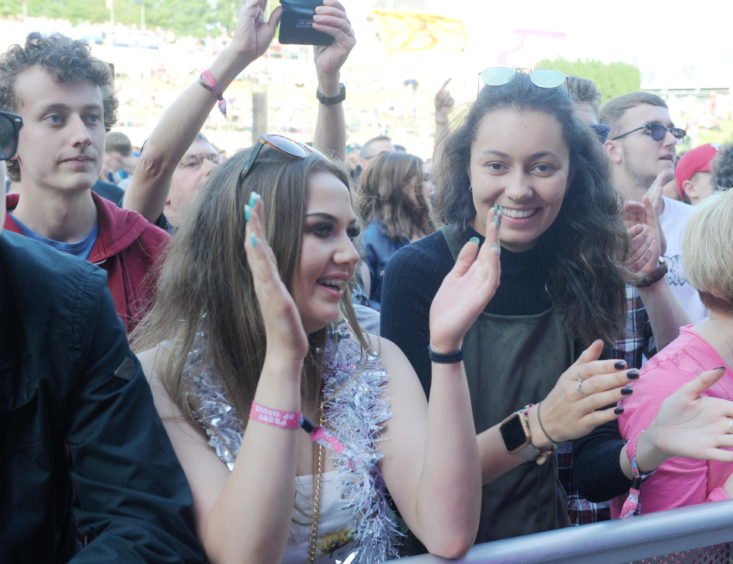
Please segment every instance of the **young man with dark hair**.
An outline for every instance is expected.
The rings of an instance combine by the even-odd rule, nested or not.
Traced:
[[[59,252],[27,237],[0,229],[0,524],[0,562],[17,564],[122,562],[201,563],[205,559],[194,533],[191,492],[154,407],[150,391],[137,360],[128,347],[125,331],[114,309],[103,271],[86,261]],[[5,159],[13,156],[21,119],[0,110],[0,187],[5,185]],[[5,200],[0,197],[0,213],[5,214]]]
[[[59,250],[85,258],[107,270],[109,287],[118,313],[129,332],[146,310],[151,292],[151,279],[148,275],[168,239],[167,233],[149,223],[139,214],[119,208],[90,190],[99,177],[103,159],[106,133],[114,122],[116,105],[109,65],[92,57],[86,44],[58,34],[46,37],[34,32],[28,36],[24,46],[14,45],[0,57],[0,109],[17,112],[24,120],[15,160],[9,162],[8,172],[12,180],[18,183],[18,194],[8,194],[5,228],[41,241]]]

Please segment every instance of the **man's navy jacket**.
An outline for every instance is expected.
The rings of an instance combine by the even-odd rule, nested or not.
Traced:
[[[26,237],[2,231],[0,243],[0,563],[123,563],[203,562],[204,557],[194,533],[191,492],[154,408],[150,392],[137,360],[130,350],[106,284],[106,273],[90,263],[62,253]]]

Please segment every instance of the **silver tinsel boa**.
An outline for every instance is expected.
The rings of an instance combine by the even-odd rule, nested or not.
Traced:
[[[383,425],[391,416],[390,407],[384,395],[387,377],[379,356],[365,351],[351,335],[347,321],[343,320],[329,329],[324,355],[323,391],[325,427],[335,434],[346,448],[341,454],[331,453],[339,478],[341,495],[344,505],[354,516],[352,537],[356,552],[346,561],[366,564],[399,557],[397,550],[401,533],[396,524],[394,512],[389,506],[388,493],[377,464],[382,456],[377,447]],[[198,332],[188,356],[183,375],[193,396],[194,414],[207,435],[209,444],[231,472],[239,451],[245,426],[225,396],[208,360],[205,334]]]

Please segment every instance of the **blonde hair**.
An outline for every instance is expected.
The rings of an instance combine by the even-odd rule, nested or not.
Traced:
[[[707,197],[689,220],[685,230],[682,248],[686,275],[690,283],[699,291],[701,299],[707,308],[720,311],[733,312],[733,227],[733,190]]]

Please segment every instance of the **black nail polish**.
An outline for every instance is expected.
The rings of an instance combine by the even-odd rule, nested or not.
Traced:
[[[622,406],[617,406],[614,410],[614,414],[619,415],[623,413],[624,411],[624,407]]]
[[[620,370],[626,368],[626,362],[623,360],[618,360],[614,365],[615,369]]]
[[[632,379],[638,379],[640,374],[638,369],[633,368],[635,369],[630,369],[627,373],[627,378]]]
[[[633,388],[630,386],[626,386],[622,388],[621,389],[621,394],[625,396],[630,395],[633,393]]]

